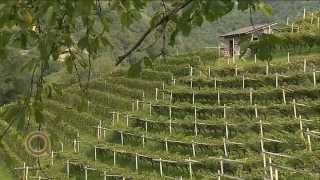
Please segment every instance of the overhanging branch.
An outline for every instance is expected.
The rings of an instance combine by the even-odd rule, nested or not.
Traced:
[[[140,46],[149,34],[159,26],[163,24],[163,23],[167,23],[173,15],[177,14],[179,11],[183,9],[193,1],[194,0],[187,0],[179,6],[178,6],[170,12],[165,16],[164,16],[160,19],[158,23],[153,26],[150,26],[148,29],[139,39],[134,45],[131,49],[130,49],[124,54],[120,56],[118,56],[118,59],[115,65],[118,65],[124,60],[133,52]]]

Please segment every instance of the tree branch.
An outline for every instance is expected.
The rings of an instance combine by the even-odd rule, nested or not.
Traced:
[[[168,22],[172,16],[176,14],[181,10],[183,9],[190,4],[193,0],[187,0],[179,6],[178,6],[170,12],[165,16],[162,17],[156,25],[149,27],[149,28],[140,38],[130,50],[129,50],[124,54],[120,56],[118,56],[118,59],[115,65],[118,65],[125,59],[140,46],[149,34],[155,29],[159,26],[163,24],[164,23]]]

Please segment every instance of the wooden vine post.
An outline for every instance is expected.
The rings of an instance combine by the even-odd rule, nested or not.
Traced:
[[[269,170],[270,176],[270,180],[273,180],[273,173],[272,160],[270,156],[269,158]]]
[[[259,121],[260,129],[260,144],[263,161],[264,173],[266,176],[267,174],[267,172],[266,167],[267,169],[266,156],[264,146],[264,140],[263,142],[264,137],[263,128],[263,124],[262,120]]]
[[[306,59],[304,59],[303,72],[306,73],[307,66],[307,62]]]
[[[250,105],[253,105],[253,88],[250,88],[249,91],[249,99]]]
[[[300,114],[299,116],[299,121],[300,135],[302,140],[304,141],[305,140],[304,137],[303,127],[302,118]]]
[[[242,89],[245,89],[245,78],[243,74],[242,77]]]
[[[155,100],[158,101],[158,88],[155,88]]]
[[[223,141],[224,153],[225,157],[228,157],[227,144],[227,142],[225,141],[227,141],[225,137],[224,136]]]
[[[236,63],[235,68],[235,76],[238,76],[238,67]]]
[[[277,89],[279,85],[278,79],[280,78],[278,77],[279,75],[280,74],[276,73],[276,77],[275,78],[276,80],[275,85]]]
[[[88,170],[95,171],[97,170],[95,168],[91,168],[87,166],[84,166],[85,174],[85,180],[88,180]]]
[[[313,84],[315,88],[317,83],[316,80],[316,72],[317,72],[314,68],[313,71]]]
[[[169,131],[171,135],[172,133],[172,106],[169,106]]]
[[[269,65],[267,61],[266,66],[266,75],[269,75]]]
[[[288,52],[287,55],[287,63],[290,63],[290,52]]]
[[[138,155],[139,154],[135,153],[135,169],[138,173],[138,166],[139,168],[138,163]]]
[[[294,118],[297,119],[297,112],[296,105],[296,101],[294,98],[292,104],[293,104],[293,108]]]
[[[257,104],[254,105],[255,116],[256,120],[258,117],[258,113]]]
[[[282,89],[282,92],[283,104],[286,104],[286,94],[284,89]]]
[[[163,81],[162,84],[162,100],[165,100],[165,85]]]
[[[310,131],[308,127],[307,129],[306,133],[307,131],[307,135],[308,149],[311,153],[312,151],[312,146],[311,142]]]
[[[193,177],[192,163],[195,163],[199,161],[192,160],[189,156],[189,158],[185,160],[188,164],[189,174],[190,179],[194,178]]]
[[[211,78],[211,67],[209,65],[208,70],[208,78]]]
[[[194,132],[196,137],[198,134],[197,120],[197,108],[198,107],[194,106]]]
[[[217,102],[219,106],[220,104],[220,91],[218,89],[217,94]]]
[[[54,164],[54,154],[57,154],[59,152],[54,152],[52,149],[50,155],[51,155],[50,158],[50,165],[53,166]]]
[[[149,105],[149,115],[151,118],[152,114],[152,102],[150,102]]]

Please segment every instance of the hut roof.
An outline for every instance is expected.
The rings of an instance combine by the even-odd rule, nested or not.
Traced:
[[[264,29],[270,27],[268,26],[273,26],[277,24],[278,23],[265,23],[267,24],[262,24],[251,26],[241,28],[234,31],[233,31],[220,35],[220,37],[235,36],[235,35],[248,34]]]

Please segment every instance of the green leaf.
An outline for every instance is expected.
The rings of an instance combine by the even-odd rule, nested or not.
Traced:
[[[78,42],[78,46],[81,50],[86,49],[88,49],[89,44],[88,35],[87,37],[86,35],[82,37]]]
[[[159,11],[155,13],[152,17],[150,21],[150,25],[151,27],[155,27],[155,26],[160,20],[162,16],[162,13]]]
[[[268,16],[271,16],[273,11],[272,10],[272,6],[269,4],[265,4],[267,3],[260,2],[260,4],[259,2],[257,6],[258,10],[259,10],[263,13]]]
[[[65,67],[66,65],[67,72],[71,74],[73,72],[74,62],[75,57],[72,55],[70,55],[66,57],[64,61]]]
[[[128,76],[134,78],[139,77],[142,70],[141,62],[143,61],[140,61],[136,63],[131,65],[128,71]]]
[[[153,68],[153,64],[151,60],[152,59],[148,57],[144,57],[143,61],[145,66],[145,67],[149,68]]]
[[[49,28],[53,25],[55,21],[54,20],[54,7],[52,6],[50,6],[47,10],[45,17],[45,21],[47,25]]]

